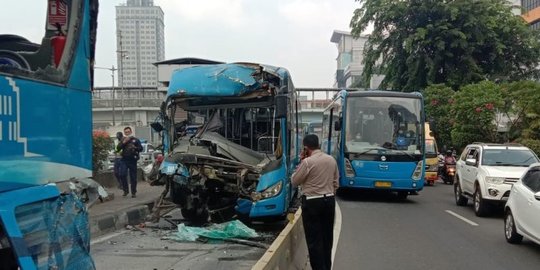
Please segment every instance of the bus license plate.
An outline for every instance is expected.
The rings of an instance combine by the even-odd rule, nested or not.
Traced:
[[[390,188],[392,187],[392,183],[391,182],[383,181],[376,181],[375,183],[375,187],[382,188]]]

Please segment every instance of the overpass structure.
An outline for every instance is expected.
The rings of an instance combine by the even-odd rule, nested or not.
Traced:
[[[301,108],[300,110],[301,114],[302,123],[318,122],[322,122],[322,113],[326,107],[330,104],[335,94],[342,90],[363,90],[359,88],[296,88],[298,95]]]

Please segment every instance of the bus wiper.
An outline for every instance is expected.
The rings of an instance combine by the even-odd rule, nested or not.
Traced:
[[[401,150],[397,150],[393,149],[392,151],[398,152],[402,154],[405,154],[411,158],[413,158],[415,157],[411,154],[405,151]]]
[[[377,148],[373,147],[375,148],[370,148],[363,150],[365,151],[359,152],[349,151],[347,152],[352,153],[356,155],[360,155],[365,154],[372,151],[377,150],[382,150],[386,151],[388,149],[382,148]]]

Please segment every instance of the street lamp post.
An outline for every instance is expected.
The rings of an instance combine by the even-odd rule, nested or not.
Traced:
[[[123,60],[124,58],[128,58],[128,55],[125,53],[128,51],[118,50],[120,51],[116,51],[120,54],[119,69],[119,76],[120,82],[119,82],[121,89],[121,123],[123,126],[124,122],[124,96],[125,94],[123,82],[123,75],[124,71],[123,66]]]
[[[116,125],[115,116],[115,95],[114,72],[119,69],[116,69],[113,64],[111,68],[98,67],[94,67],[94,69],[102,69],[109,70],[111,71],[112,85],[112,122],[114,127]]]

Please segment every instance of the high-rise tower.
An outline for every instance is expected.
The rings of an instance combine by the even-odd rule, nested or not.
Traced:
[[[153,87],[157,86],[157,70],[153,63],[164,60],[164,14],[162,10],[159,6],[154,6],[153,0],[127,0],[127,3],[121,5],[116,7],[117,47],[117,59],[119,71],[118,82],[120,87]]]

